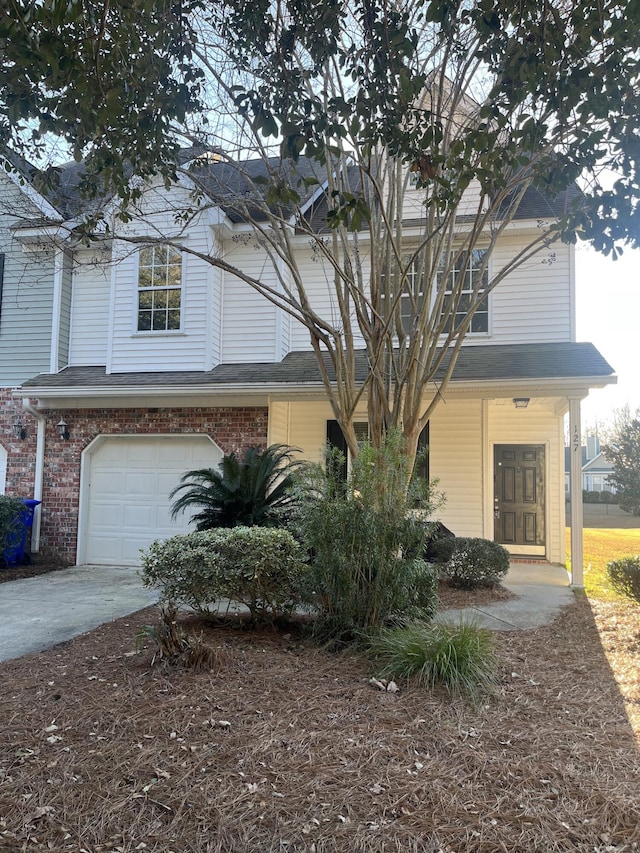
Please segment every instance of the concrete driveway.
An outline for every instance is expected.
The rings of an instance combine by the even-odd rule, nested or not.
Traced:
[[[92,630],[100,625],[154,604],[158,601],[158,591],[145,589],[141,584],[137,569],[128,567],[78,566],[34,577],[0,584],[0,662],[47,649],[56,644]]]

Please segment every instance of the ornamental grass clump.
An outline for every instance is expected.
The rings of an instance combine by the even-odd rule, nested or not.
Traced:
[[[431,690],[442,688],[453,696],[465,696],[474,700],[482,693],[490,690],[497,680],[498,659],[494,650],[493,636],[489,630],[469,623],[435,623],[413,622],[397,627],[383,629],[369,638],[369,653],[380,667],[377,671],[379,678],[414,679]]]
[[[607,575],[615,591],[630,598],[640,603],[640,555],[635,555],[612,561],[607,564]]]

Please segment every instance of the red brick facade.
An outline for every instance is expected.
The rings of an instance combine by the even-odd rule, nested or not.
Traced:
[[[97,435],[181,434],[206,434],[226,453],[243,450],[250,446],[265,446],[267,441],[268,408],[264,407],[197,408],[166,408],[49,410],[45,412],[47,418],[42,506],[41,549],[51,549],[66,559],[75,560],[79,511],[81,454]],[[11,440],[11,455],[16,455],[16,462],[11,464],[13,475],[11,494],[18,494],[26,481],[27,474],[31,471],[31,486],[27,497],[32,493],[36,424],[35,419],[26,414],[21,420],[28,426],[29,439],[22,442],[16,439]],[[62,418],[68,425],[70,436],[67,441],[59,437],[56,425]]]
[[[3,388],[0,391],[0,443],[7,454],[7,461],[6,480],[4,484],[6,494],[14,497],[29,498],[33,497],[37,431],[37,424],[32,416],[23,411],[21,399],[13,397],[13,389]],[[13,425],[18,419],[26,429],[26,438],[22,439],[15,437],[13,431]]]

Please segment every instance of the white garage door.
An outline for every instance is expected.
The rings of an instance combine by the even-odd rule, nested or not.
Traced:
[[[206,467],[218,467],[223,452],[205,436],[118,436],[100,438],[87,452],[84,463],[88,469],[83,496],[86,502],[85,551],[81,558],[85,563],[107,565],[139,565],[141,549],[146,548],[152,541],[195,529],[189,525],[189,513],[171,520],[169,494],[186,471]]]

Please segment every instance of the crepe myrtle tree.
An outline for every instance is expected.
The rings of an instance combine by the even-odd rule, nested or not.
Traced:
[[[81,42],[97,83],[109,48],[122,31],[139,36],[149,24],[156,38],[140,52],[140,68],[125,63],[121,77],[112,74],[109,146],[134,174],[153,175],[149,152],[129,144],[136,110],[118,111],[118,90],[126,105],[139,74],[148,88],[146,69],[162,59],[167,91],[183,85],[184,108],[173,99],[143,113],[156,150],[162,150],[162,178],[180,180],[192,190],[189,202],[174,209],[172,235],[156,234],[156,239],[195,254],[177,235],[209,205],[253,226],[242,238],[266,256],[272,275],[255,275],[232,263],[233,253],[201,253],[200,257],[234,275],[306,326],[331,406],[352,454],[359,452],[353,414],[366,398],[371,440],[376,447],[390,428],[403,431],[409,455],[415,455],[419,435],[446,389],[466,333],[483,329],[489,293],[520,265],[553,262],[552,242],[585,239],[614,258],[625,242],[637,243],[639,131],[640,3],[563,0],[405,0],[391,3],[366,0],[227,0],[158,5],[170,19],[169,38],[160,37],[155,4],[132,0],[122,21],[92,3],[16,3],[26,31],[31,32],[26,10],[35,14],[41,39],[53,25],[60,53],[80,25],[75,17],[68,30],[46,15],[53,9],[63,23],[80,6],[98,17]],[[62,89],[27,58],[16,57],[13,79],[5,73],[0,89],[6,117],[14,89],[21,83],[20,116],[32,135],[27,145],[42,141],[45,131],[59,132],[88,163],[82,182],[89,187],[104,177],[94,157],[104,124],[82,113],[81,133],[70,123],[49,127],[36,101],[25,98],[25,64],[46,96],[64,112],[80,83],[69,74]],[[525,194],[534,190],[549,208],[505,265],[488,264],[493,248],[509,227]],[[108,173],[124,203],[100,226],[134,243],[150,240],[119,229],[122,221],[134,216],[125,168]],[[306,251],[321,266],[331,295],[323,307],[309,292],[300,260]],[[180,159],[175,146],[179,138],[195,145],[190,157]],[[83,228],[89,236],[101,214],[95,205]]]

